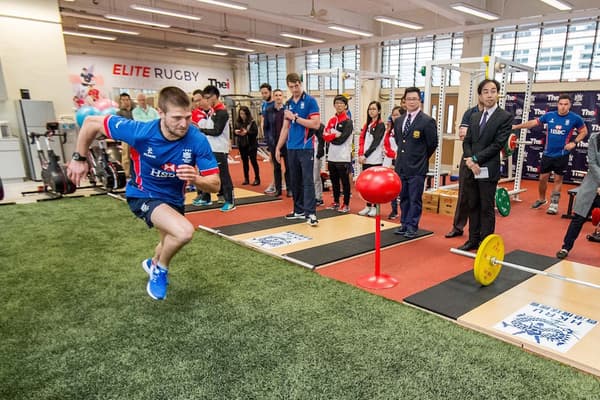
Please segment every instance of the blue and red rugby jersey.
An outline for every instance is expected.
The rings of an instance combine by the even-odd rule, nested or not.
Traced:
[[[172,141],[165,138],[160,129],[160,119],[149,122],[142,122],[131,120],[113,115],[105,117],[104,124],[105,132],[109,138],[125,142],[130,145],[132,164],[131,178],[126,187],[126,196],[136,198],[156,198],[175,205],[183,205],[186,182],[180,179],[176,175],[177,166],[182,164],[195,165],[202,176],[218,174],[218,166],[206,137],[195,127],[190,125],[186,135],[182,138]]]

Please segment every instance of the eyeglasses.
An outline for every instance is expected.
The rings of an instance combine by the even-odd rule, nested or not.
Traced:
[[[412,98],[405,98],[405,101],[420,101],[420,98],[414,97]]]

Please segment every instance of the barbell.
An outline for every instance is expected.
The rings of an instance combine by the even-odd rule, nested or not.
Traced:
[[[476,254],[454,248],[449,249],[452,253],[463,256],[475,259],[473,268],[475,280],[483,286],[487,286],[493,283],[497,278],[503,266],[538,275],[541,275],[597,289],[600,289],[600,285],[559,275],[545,271],[538,270],[528,267],[504,261],[504,243],[502,237],[496,234],[491,234],[482,241]]]
[[[511,156],[516,149],[518,145],[530,145],[534,142],[528,141],[522,141],[518,140],[518,136],[514,133],[511,133],[507,141],[504,146],[501,150],[504,154],[503,158],[510,156]]]

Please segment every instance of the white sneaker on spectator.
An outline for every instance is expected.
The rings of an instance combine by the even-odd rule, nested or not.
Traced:
[[[370,217],[375,217],[377,214],[377,208],[375,207],[371,207],[371,208],[367,215]]]
[[[366,206],[365,208],[358,212],[358,215],[364,216],[366,215],[370,212],[371,208],[370,206]]]

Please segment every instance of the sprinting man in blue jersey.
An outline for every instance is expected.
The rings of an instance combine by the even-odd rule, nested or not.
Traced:
[[[128,143],[131,149],[132,175],[126,189],[127,201],[132,212],[150,227],[156,227],[161,239],[156,247],[154,256],[143,261],[142,266],[149,276],[147,291],[152,299],[161,300],[166,298],[168,279],[168,267],[171,260],[180,249],[193,238],[194,226],[183,215],[186,183],[193,184],[204,192],[218,192],[220,184],[219,169],[206,138],[191,122],[190,99],[184,91],[175,87],[166,87],[160,91],[158,101],[159,119],[151,122],[132,121],[118,116],[95,116],[86,118],[80,130],[75,153],[68,167],[68,176],[78,186],[89,170],[85,157],[93,140],[100,135]]]
[[[570,111],[572,102],[569,94],[560,94],[556,111],[548,112],[540,117],[517,125],[513,125],[512,129],[532,128],[539,125],[546,125],[546,133],[545,148],[541,160],[539,184],[538,188],[539,197],[531,207],[536,209],[547,203],[546,192],[550,172],[554,172],[554,185],[551,196],[551,203],[546,212],[553,215],[558,213],[558,206],[564,174],[566,173],[570,153],[588,134],[587,128],[582,118],[578,115]],[[577,130],[577,135],[573,140],[573,134]]]

